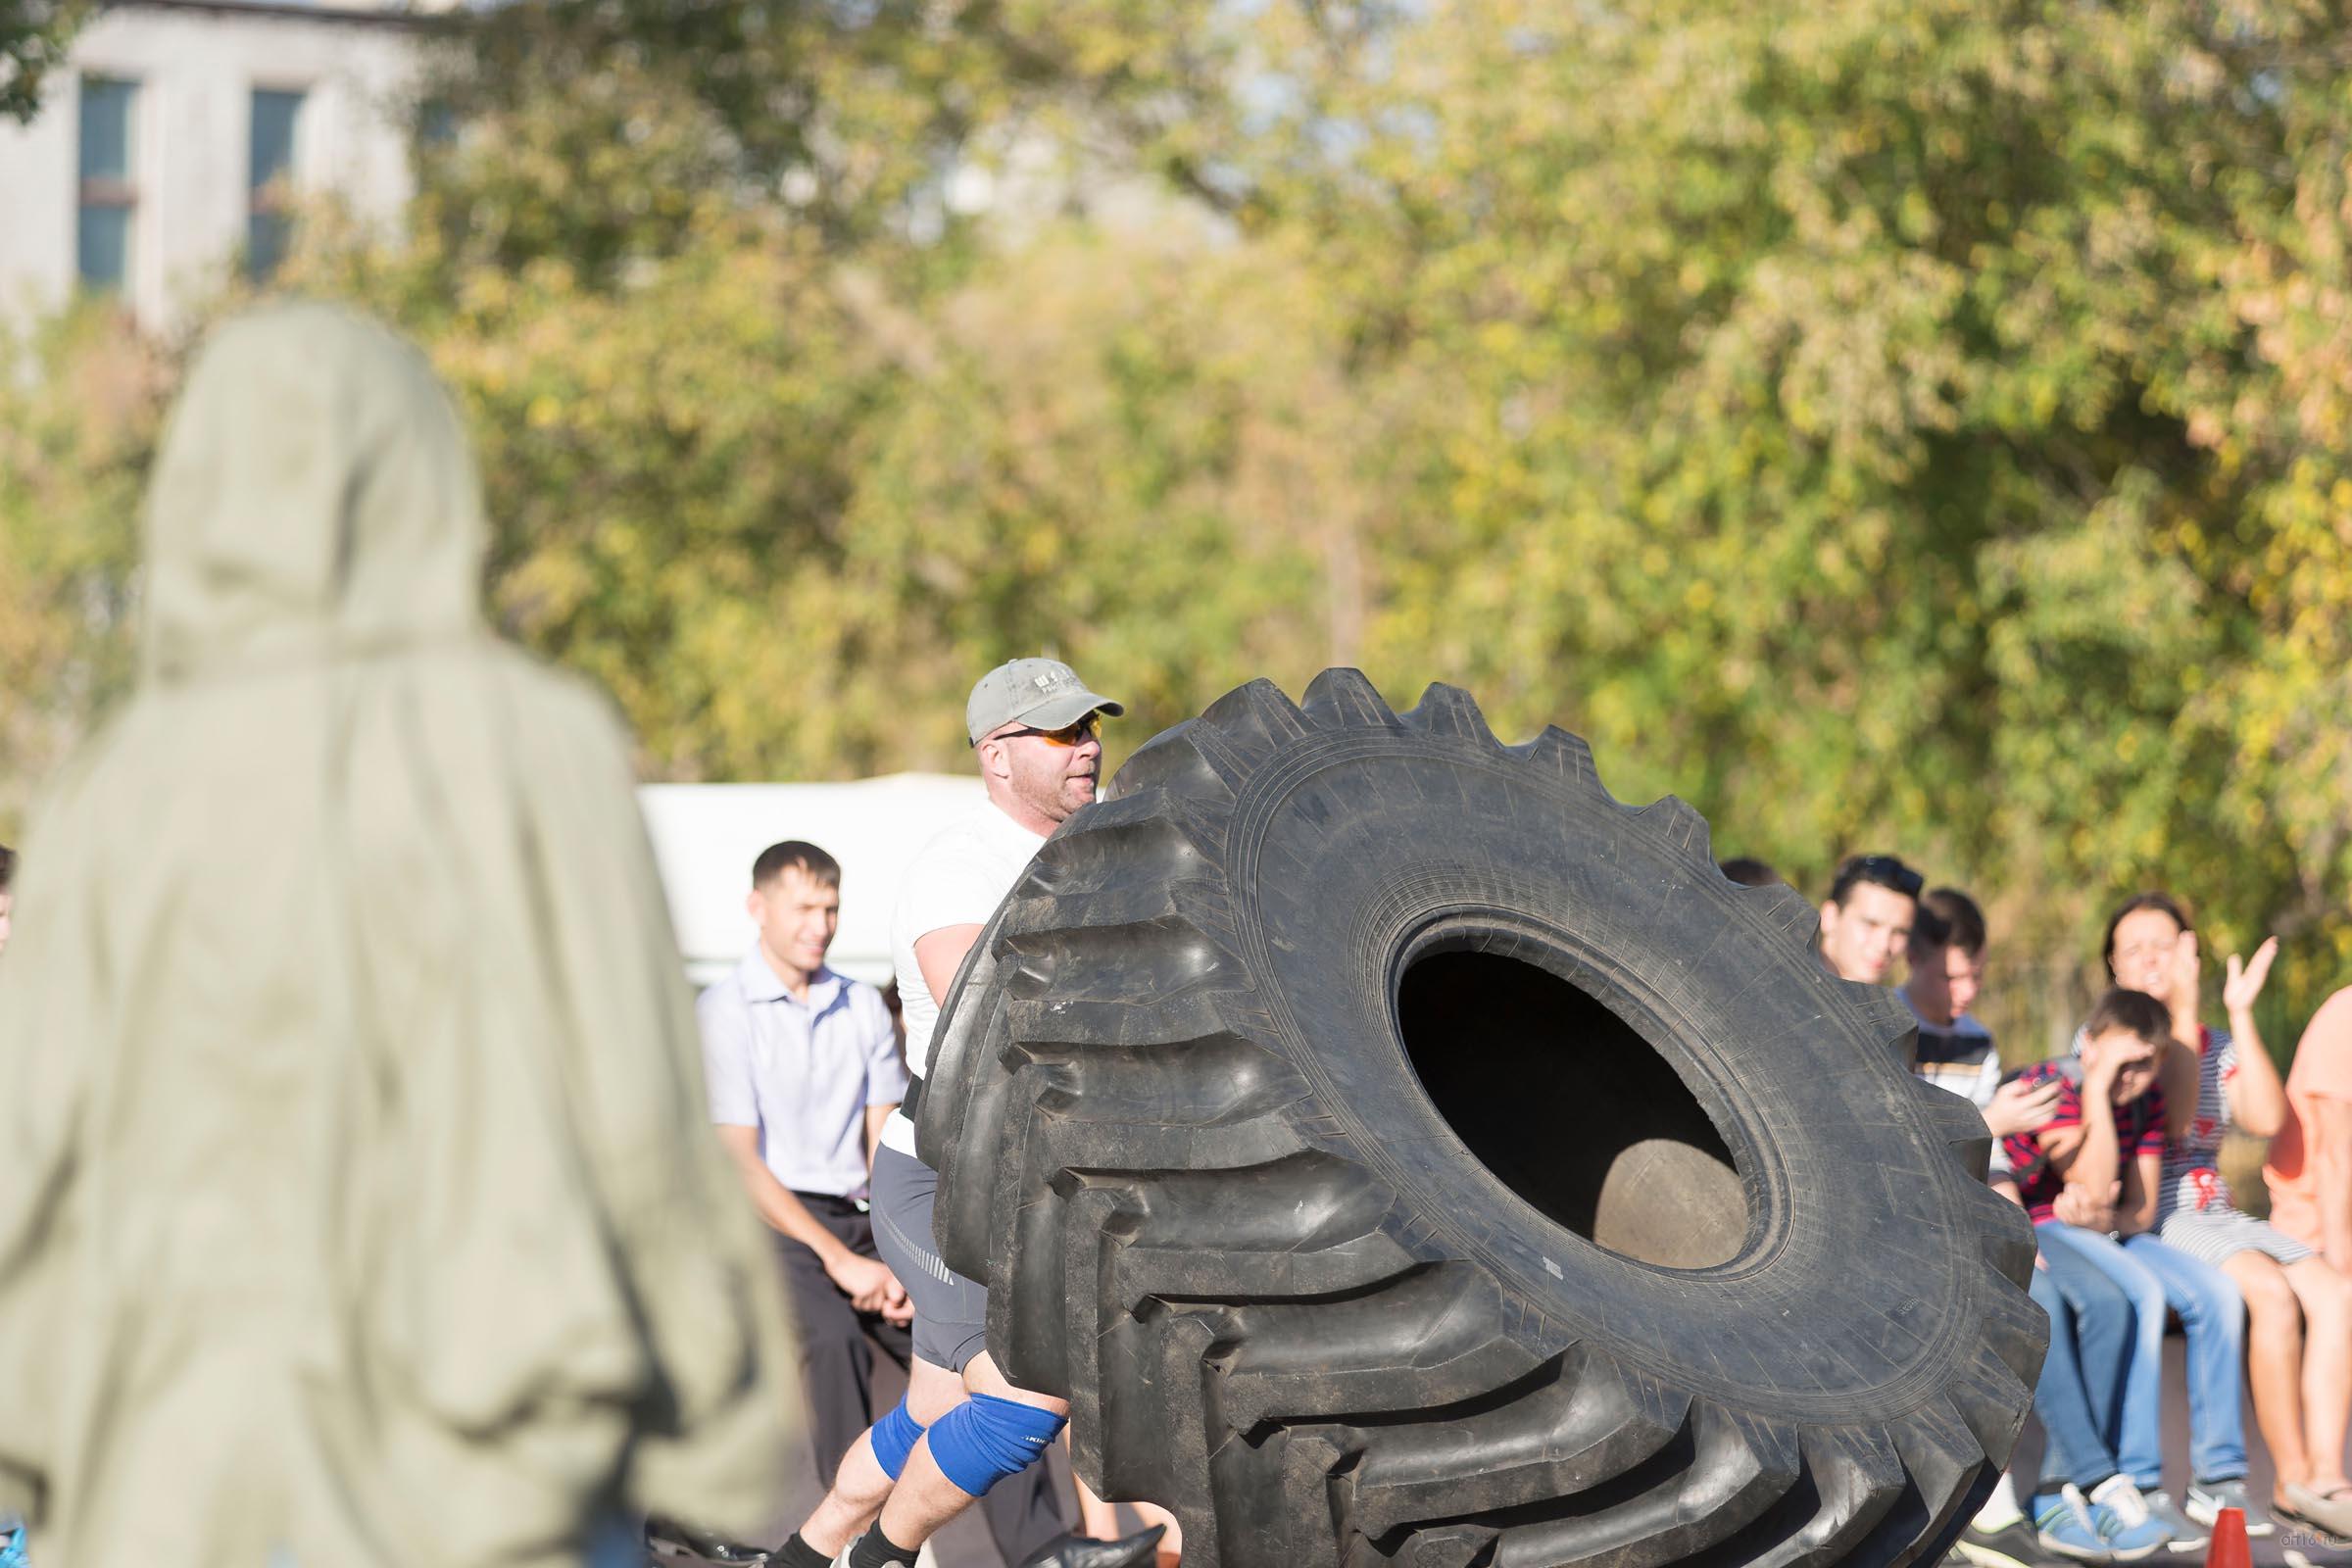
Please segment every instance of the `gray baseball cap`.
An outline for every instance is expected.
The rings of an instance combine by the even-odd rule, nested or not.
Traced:
[[[1097,710],[1116,717],[1124,712],[1123,704],[1091,691],[1068,664],[1050,658],[1015,659],[987,672],[973,688],[966,709],[967,735],[972,744],[995,729],[1015,722],[1041,729],[1060,729]]]

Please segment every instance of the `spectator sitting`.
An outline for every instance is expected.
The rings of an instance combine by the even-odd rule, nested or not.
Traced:
[[[2239,1210],[2219,1167],[2222,1139],[2233,1125],[2258,1138],[2277,1133],[2285,1118],[2286,1092],[2257,1031],[2252,1011],[2277,952],[2276,938],[2264,942],[2249,963],[2230,957],[2222,993],[2230,1029],[2210,1030],[2197,1020],[2201,961],[2195,933],[2182,906],[2164,893],[2147,893],[2126,902],[2109,923],[2105,958],[2118,982],[2142,988],[2169,1007],[2173,1039],[2166,1089],[2172,1106],[2156,1219],[2164,1244],[2227,1274],[2244,1297],[2254,1410],[2278,1473],[2272,1500],[2278,1514],[2341,1537],[2352,1536],[2352,1486],[2341,1465],[2347,1421],[2352,1419],[2352,1282],[2317,1255],[2310,1245]]]
[[[2270,1147],[2265,1175],[2272,1200],[2270,1222],[2279,1230],[2314,1249],[2338,1273],[2352,1275],[2352,986],[2335,992],[2312,1017],[2299,1042],[2285,1085],[2287,1109]]]
[[[2046,1438],[2041,1492],[2047,1499],[2037,1518],[2029,1518],[2017,1499],[2011,1476],[2005,1472],[1954,1548],[1960,1559],[1979,1568],[2033,1568],[2052,1554],[2079,1557],[2108,1554],[2080,1490],[2096,1487],[2121,1469],[2112,1452],[2115,1418],[2132,1340],[2133,1320],[2131,1300],[2097,1270],[2066,1253],[2054,1262],[2037,1258],[2028,1293],[2050,1318],[2050,1349],[2034,1393]],[[1996,1193],[2018,1201],[2001,1140],[2045,1124],[2055,1108],[2059,1089],[2051,1084],[2002,1083],[1991,1035],[1967,1013],[1982,977],[1986,941],[1984,922],[1973,900],[1947,887],[1924,895],[1910,938],[1910,980],[1903,993],[1920,1024],[1914,1072],[1977,1105],[1995,1140],[1988,1179]]]
[[[2244,1507],[2245,1455],[2241,1418],[2243,1311],[2236,1290],[2218,1269],[2164,1245],[2154,1233],[2165,1145],[2165,1094],[2158,1080],[2160,1054],[2170,1042],[2170,1019],[2160,1001],[2120,987],[2099,999],[2082,1032],[2081,1084],[2070,1079],[2065,1062],[2044,1062],[2025,1070],[2020,1081],[2062,1085],[2057,1112],[2043,1129],[2008,1139],[2009,1155],[2045,1257],[2071,1254],[2096,1266],[2133,1300],[2135,1337],[2114,1444],[2123,1474],[2091,1496],[2128,1525],[2152,1516],[2175,1544],[2202,1540],[2198,1524],[2161,1490],[2162,1342],[2168,1309],[2179,1312],[2187,1333],[2192,1504],[2209,1524],[2219,1506]],[[2249,1528],[2269,1526],[2249,1509]]]
[[[2008,1164],[2006,1140],[2044,1127],[2057,1105],[2058,1090],[2048,1082],[2004,1081],[1992,1033],[1968,1011],[1981,989],[1987,944],[1986,926],[1978,904],[1960,889],[1944,887],[1924,894],[1907,945],[1909,972],[1900,994],[1919,1024],[1912,1070],[1929,1081],[1969,1100],[1984,1115],[1992,1141],[1988,1181],[2012,1200],[2018,1197]]]
[[[6,845],[0,845],[0,953],[5,951],[10,933],[13,903],[12,887],[16,858],[15,852]]]
[[[2040,1478],[2029,1516],[2018,1507],[2008,1474],[1954,1545],[1958,1555],[1976,1568],[2030,1568],[2046,1554],[2080,1560],[2148,1556],[2165,1541],[2151,1515],[2128,1525],[2116,1507],[2115,1483],[2124,1478],[2116,1450],[2126,1380],[2134,1350],[2135,1314],[2132,1300],[2099,1270],[2064,1249],[2037,1257],[2028,1294],[2050,1316],[2049,1348],[2034,1392],[2034,1407],[2044,1433]]]
[[[1965,893],[1947,886],[1922,896],[1907,941],[1908,975],[1900,993],[1919,1025],[1912,1066],[1918,1075],[1968,1100],[1983,1111],[1990,1105],[2002,1076],[1991,1033],[1968,1011],[1981,988],[1987,935],[1981,910]],[[2024,1131],[2038,1122],[2026,1122],[1996,1132]]]
[[[1825,964],[1841,979],[1864,984],[1886,984],[1894,956],[1907,943],[1924,879],[1895,857],[1884,855],[1851,856],[1838,867],[1828,898],[1820,907],[1820,951]]]

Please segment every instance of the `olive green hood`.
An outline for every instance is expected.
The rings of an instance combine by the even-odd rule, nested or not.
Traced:
[[[148,620],[143,650],[148,676],[167,680],[223,666],[278,663],[334,650],[376,650],[474,634],[486,532],[474,469],[451,407],[422,358],[380,329],[331,309],[285,307],[238,322],[208,346],[178,406],[150,489],[145,557]]]
[[[257,1568],[281,1546],[300,1564],[576,1562],[597,1521],[626,1507],[676,1513],[749,1536],[767,1525],[798,1399],[783,1308],[764,1243],[707,1125],[689,998],[634,802],[623,736],[600,699],[496,643],[476,608],[485,535],[478,487],[455,416],[422,358],[384,329],[323,307],[273,307],[224,326],[203,352],[173,417],[149,494],[143,675],[133,700],[55,783],[24,847],[16,934],[0,971],[0,1504],[32,1514],[41,1559],[71,1565],[152,1561]]]

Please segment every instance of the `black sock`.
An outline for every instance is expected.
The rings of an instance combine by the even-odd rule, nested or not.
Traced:
[[[903,1547],[891,1543],[878,1523],[853,1545],[849,1558],[849,1568],[914,1568],[919,1554],[919,1547]]]
[[[776,1568],[831,1568],[832,1558],[818,1551],[807,1543],[798,1531],[774,1552],[772,1560]]]

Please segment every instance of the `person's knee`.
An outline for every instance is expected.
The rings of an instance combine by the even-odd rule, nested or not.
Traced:
[[[2181,1281],[2177,1288],[2177,1304],[2184,1328],[2201,1334],[2216,1333],[2232,1338],[2242,1337],[2247,1310],[2246,1298],[2235,1278],[2217,1269]]]
[[[2128,1299],[2137,1329],[2144,1338],[2161,1339],[2172,1305],[2162,1283],[2153,1276],[2142,1274],[2119,1285]]]
[[[2064,1292],[2073,1310],[2085,1317],[2116,1319],[2137,1315],[2145,1296],[2094,1270],[2085,1269],[2067,1283]],[[2162,1289],[2158,1286],[2153,1293],[2160,1301]]]
[[[969,1495],[980,1496],[1003,1478],[1019,1473],[1040,1457],[1068,1422],[1064,1412],[976,1392],[931,1426],[927,1437],[932,1460],[951,1483]]]
[[[2248,1315],[2259,1328],[2270,1328],[2284,1323],[2291,1323],[2299,1316],[2300,1308],[2295,1293],[2281,1271],[2275,1266],[2251,1268],[2236,1278]]]
[[[910,1366],[907,1391],[904,1401],[913,1419],[926,1429],[964,1400],[967,1392],[957,1374],[945,1368],[917,1359]]]
[[[990,1353],[983,1348],[977,1350],[963,1365],[960,1376],[963,1389],[970,1394],[991,1396],[1031,1405],[1064,1415],[1070,1409],[1067,1401],[1017,1387],[1004,1376]]]
[[[2305,1313],[2315,1325],[2326,1325],[2331,1332],[2352,1323],[2352,1280],[2323,1265],[2309,1273],[2302,1283],[2300,1294]]]
[[[895,1483],[902,1475],[911,1451],[926,1430],[926,1425],[916,1420],[909,1411],[906,1399],[903,1398],[870,1429],[870,1442],[875,1460],[884,1473]]]

